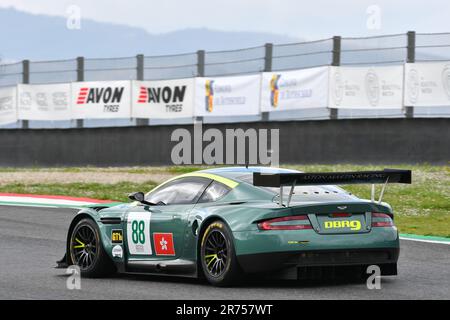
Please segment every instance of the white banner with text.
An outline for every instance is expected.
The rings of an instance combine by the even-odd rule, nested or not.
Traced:
[[[261,75],[250,75],[248,76],[236,76],[208,78],[196,78],[195,97],[195,116],[234,116],[257,115],[260,113],[260,93]]]
[[[131,81],[107,81],[103,82],[72,82],[72,115],[73,119],[100,119],[123,118],[131,118]]]
[[[60,84],[42,84],[38,85],[22,84],[17,84],[18,96],[18,120],[40,120],[49,121],[68,120],[72,119],[70,105],[70,83],[64,83]]]
[[[403,98],[403,66],[350,67],[344,67],[330,67],[329,94],[329,107],[334,108],[368,108],[372,109],[383,108],[402,108]]]
[[[328,97],[328,67],[312,68],[292,71],[278,72],[266,72],[262,74],[261,111],[266,112],[308,108],[327,107]]]
[[[132,118],[153,118],[158,119],[181,118],[192,118],[194,114],[194,95],[195,81],[193,77],[190,79],[170,80],[158,81],[132,81]]]
[[[405,106],[450,106],[450,61],[447,62],[409,63],[405,65],[405,93],[404,100]]]
[[[11,87],[0,88],[0,125],[12,123],[17,121],[17,110],[16,106],[17,106],[16,102],[17,90],[15,86]]]

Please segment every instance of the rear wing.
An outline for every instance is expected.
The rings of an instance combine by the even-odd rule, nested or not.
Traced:
[[[253,185],[265,187],[280,187],[280,205],[283,205],[283,186],[290,186],[291,188],[288,199],[287,206],[289,205],[295,186],[300,185],[329,185],[352,184],[372,184],[372,191],[371,200],[375,202],[375,184],[383,184],[378,202],[381,202],[387,183],[396,183],[411,184],[411,170],[385,169],[381,171],[366,171],[344,172],[312,173],[278,173],[274,174],[255,172],[253,174]]]

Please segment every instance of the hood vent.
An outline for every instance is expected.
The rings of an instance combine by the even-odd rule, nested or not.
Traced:
[[[120,224],[121,222],[121,218],[119,217],[104,217],[100,218],[100,221],[104,224]]]

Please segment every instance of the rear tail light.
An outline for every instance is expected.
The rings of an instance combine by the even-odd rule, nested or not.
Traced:
[[[278,218],[271,219],[264,221],[258,223],[258,228],[261,230],[298,230],[313,229],[307,215],[298,215],[296,216],[290,216]]]
[[[390,215],[383,213],[372,213],[372,227],[393,227],[394,225],[392,218]]]

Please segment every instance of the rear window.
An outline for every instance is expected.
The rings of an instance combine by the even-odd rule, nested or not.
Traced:
[[[293,197],[298,196],[306,196],[311,195],[309,196],[320,195],[335,195],[340,194],[338,195],[349,194],[345,190],[336,186],[328,185],[322,186],[296,186],[294,189]],[[253,173],[247,174],[238,177],[236,178],[242,181],[253,185]],[[276,187],[256,187],[271,192],[275,195],[279,195],[280,188]],[[287,197],[289,195],[291,187],[283,187],[283,197]]]

